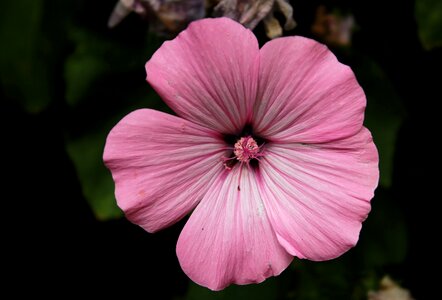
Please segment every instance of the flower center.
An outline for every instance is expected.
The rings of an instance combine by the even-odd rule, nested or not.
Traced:
[[[255,159],[260,156],[260,148],[255,140],[250,136],[245,136],[247,137],[241,137],[234,145],[234,150],[233,152],[236,157],[237,160],[244,163],[248,163],[251,159]]]

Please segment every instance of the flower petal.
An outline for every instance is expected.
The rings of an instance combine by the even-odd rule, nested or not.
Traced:
[[[154,232],[176,222],[188,213],[202,198],[211,182],[221,173],[224,168],[221,162],[221,158],[225,153],[225,144],[215,132],[175,116],[148,109],[141,109],[133,112],[121,120],[112,130],[108,136],[104,151],[104,162],[111,171],[115,182],[117,203],[124,212],[129,220],[150,232]]]
[[[325,260],[334,258],[342,254],[355,245],[358,239],[361,226],[370,210],[370,201],[378,182],[378,156],[369,131],[364,128],[356,135],[347,139],[326,144],[316,145],[291,144],[269,145],[266,149],[265,155],[260,160],[260,189],[269,218],[280,242],[289,253],[300,258],[305,258],[313,260]]]
[[[194,281],[213,290],[223,289],[231,283],[243,284],[263,282],[267,277],[279,275],[290,263],[292,258],[279,244],[265,212],[257,186],[257,179],[253,171],[245,167],[240,172],[241,167],[236,167],[230,171],[226,171],[211,187],[205,197],[197,207],[182,231],[177,244],[177,253],[181,266],[186,274]]]
[[[251,111],[256,97],[257,71],[259,51],[258,43],[252,32],[241,25],[227,18],[205,19],[191,23],[188,28],[179,34],[174,40],[165,42],[146,64],[147,80],[173,110],[182,117],[204,126],[211,128],[223,133],[235,134],[240,132],[251,116]]]
[[[357,82],[353,73],[349,67],[338,62],[336,58],[325,46],[310,39],[299,37],[287,37],[273,40],[265,44],[260,53],[259,87],[254,112],[254,127],[256,134],[275,142],[292,142],[319,143],[331,141],[347,137],[357,133],[361,129],[366,101],[363,91]]]

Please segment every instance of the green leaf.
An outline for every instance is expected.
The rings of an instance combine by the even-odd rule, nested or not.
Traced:
[[[183,300],[240,300],[246,299],[261,300],[269,300],[278,299],[278,287],[276,278],[270,278],[262,283],[242,286],[232,285],[225,289],[221,291],[214,292],[204,287],[198,285],[192,282],[190,284],[187,294]]]
[[[353,282],[352,272],[353,270],[344,257],[342,257],[331,261],[319,262],[315,262],[304,260],[294,259],[293,268],[296,273],[296,287],[293,293],[293,299],[300,300],[314,300],[319,299],[323,300],[344,299],[350,299],[349,295],[351,294]]]
[[[67,142],[67,150],[76,168],[83,192],[97,218],[103,220],[120,217],[122,214],[121,210],[116,205],[114,193],[114,184],[109,172],[105,167],[102,161],[102,156],[105,139],[102,132],[95,132]]]
[[[123,40],[119,39],[110,28],[108,35],[94,33],[85,29],[71,28],[70,32],[70,36],[75,46],[75,51],[68,58],[65,65],[66,95],[66,100],[70,106],[75,106],[79,104],[84,100],[91,101],[88,96],[88,92],[105,77],[115,74],[124,74],[138,69],[142,70],[152,51],[159,47],[160,40],[152,36],[147,40],[141,35],[134,38],[140,40],[134,44],[128,44]]]
[[[74,51],[67,59],[64,70],[66,85],[66,98],[75,122],[75,126],[68,129],[67,140],[67,149],[76,169],[84,194],[98,219],[104,220],[119,217],[122,213],[116,204],[114,193],[114,184],[110,173],[103,164],[102,155],[107,134],[116,123],[127,114],[136,109],[149,107],[166,110],[165,105],[145,81],[144,64],[159,46],[161,41],[153,36],[136,35],[128,37],[124,29],[117,32],[105,28],[103,23],[104,32],[100,33],[85,27],[69,27],[69,35],[74,45]]]
[[[364,222],[359,243],[354,251],[361,263],[360,267],[366,269],[380,269],[385,266],[390,265],[399,264],[403,262],[407,254],[408,242],[408,233],[404,215],[399,204],[395,203],[394,199],[388,191],[381,188],[376,191],[376,195],[372,202],[372,210],[366,222]]]
[[[442,2],[439,0],[415,0],[415,15],[418,27],[419,36],[424,47],[428,50],[433,48],[442,46]]]
[[[62,32],[69,18],[69,14],[61,12],[69,9],[69,1],[63,1],[64,5],[60,5],[60,1],[26,0],[18,1],[2,1],[0,5],[0,39],[2,43],[2,55],[0,55],[0,78],[5,92],[9,99],[13,99],[19,102],[28,112],[35,113],[42,111],[49,103],[55,99],[60,87],[59,80],[58,67],[63,58],[66,41]]]

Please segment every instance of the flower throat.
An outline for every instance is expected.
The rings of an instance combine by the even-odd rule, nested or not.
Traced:
[[[239,136],[226,135],[224,139],[229,146],[228,149],[232,149],[232,154],[228,157],[223,157],[223,163],[226,169],[232,169],[234,165],[238,162],[249,165],[253,167],[257,167],[258,165],[259,157],[263,156],[263,149],[264,143],[263,139],[253,136],[251,126],[247,124]]]

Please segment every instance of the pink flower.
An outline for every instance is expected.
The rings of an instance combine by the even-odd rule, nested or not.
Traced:
[[[177,255],[184,272],[197,283],[215,290],[220,290],[232,283],[245,284],[261,282],[268,277],[280,274],[291,263],[293,256],[318,261],[331,259],[341,255],[356,244],[363,221],[370,210],[370,201],[378,181],[378,155],[370,133],[362,124],[366,99],[350,68],[341,64],[325,46],[307,38],[289,37],[272,40],[260,49],[253,33],[229,18],[195,21],[174,40],[165,42],[146,64],[147,80],[178,116],[147,109],[136,110],[124,118],[110,131],[104,151],[104,160],[115,181],[117,202],[129,220],[152,233],[175,223],[194,209],[177,242]]]

